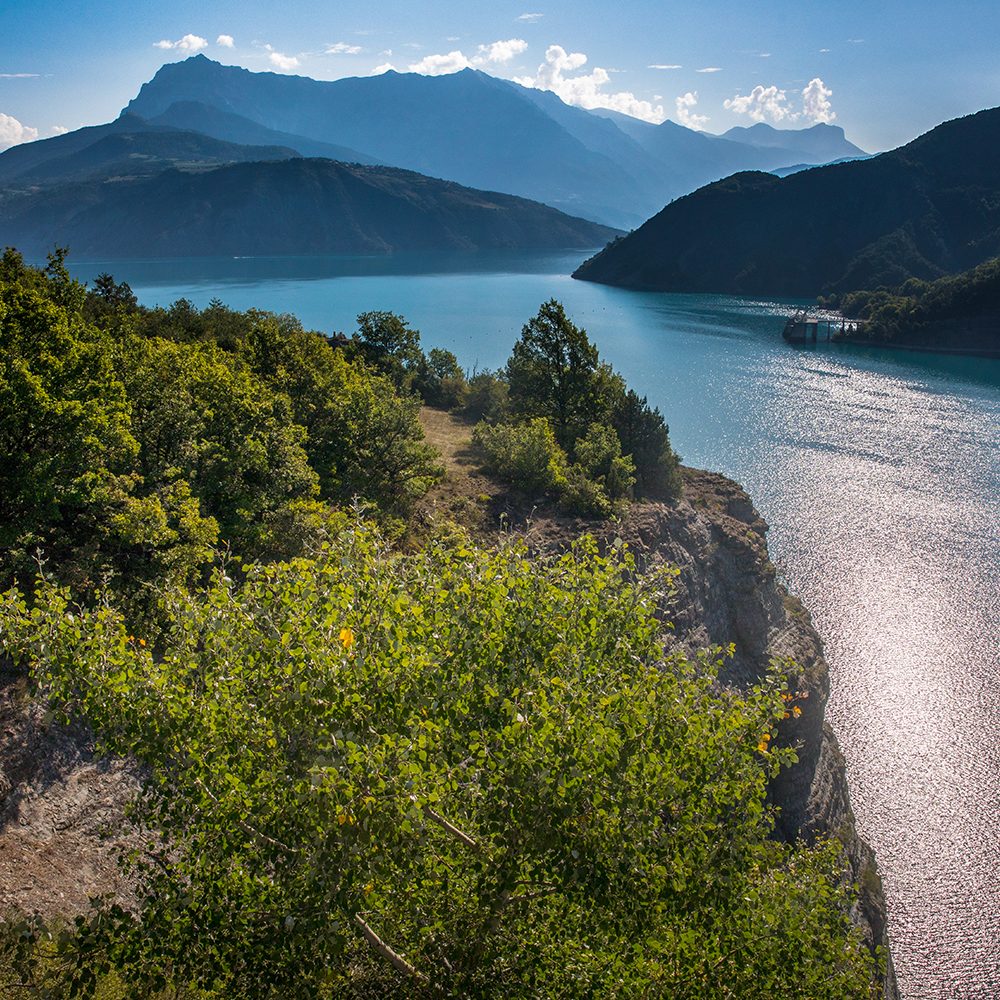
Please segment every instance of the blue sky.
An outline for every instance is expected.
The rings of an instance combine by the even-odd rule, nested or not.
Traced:
[[[222,62],[325,79],[368,74],[383,66],[441,73],[470,64],[496,75],[551,88],[572,104],[611,106],[655,121],[665,117],[714,132],[761,119],[781,127],[801,127],[820,120],[842,125],[850,138],[871,151],[893,147],[947,119],[1000,104],[1000,3],[963,0],[951,3],[784,0],[761,2],[606,0],[417,3],[370,0],[271,3],[163,0],[153,3],[118,0],[4,0],[0,7],[0,145],[111,120],[161,64],[199,51]]]

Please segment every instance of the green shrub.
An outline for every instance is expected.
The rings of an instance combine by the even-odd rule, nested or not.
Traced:
[[[588,477],[581,467],[575,464],[567,470],[565,482],[562,488],[560,498],[560,506],[568,512],[591,517],[609,517],[613,511],[614,506],[601,484]]]
[[[774,840],[767,782],[795,754],[770,745],[786,706],[778,678],[742,695],[717,684],[718,653],[693,656],[663,648],[658,612],[673,587],[669,569],[640,573],[626,550],[601,557],[590,539],[554,560],[533,560],[520,542],[486,552],[459,540],[407,556],[390,553],[372,528],[344,517],[317,558],[217,575],[202,591],[164,594],[170,621],[154,651],[111,606],[77,609],[60,589],[43,584],[31,611],[12,593],[0,600],[2,651],[27,668],[58,719],[71,713],[89,724],[107,753],[136,759],[148,780],[132,816],[139,828],[158,831],[131,858],[129,909],[98,902],[57,945],[48,968],[67,970],[71,995],[90,995],[100,975],[112,972],[138,997],[190,986],[233,1000],[378,997],[611,998],[862,1000],[870,996],[871,960],[848,918],[852,901],[837,848],[792,847]],[[30,978],[30,940],[11,956],[19,982]]]
[[[494,424],[507,418],[509,414],[509,391],[506,381],[500,374],[489,371],[475,373],[469,377],[467,384],[468,389],[465,403],[462,413],[468,419],[476,422],[483,420]]]
[[[537,418],[522,424],[477,424],[473,436],[474,442],[484,451],[489,469],[502,479],[525,493],[533,494],[561,490],[566,480],[567,458],[557,442],[550,423],[546,418]]]
[[[629,496],[635,483],[635,467],[631,457],[622,455],[618,435],[611,426],[596,423],[591,425],[584,437],[577,440],[574,449],[576,458],[575,463],[587,477],[598,483],[610,501],[620,500]]]

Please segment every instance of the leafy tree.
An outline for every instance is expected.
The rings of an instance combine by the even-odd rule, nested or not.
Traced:
[[[502,372],[485,371],[473,373],[468,380],[468,391],[462,413],[468,419],[475,422],[482,420],[493,423],[506,419],[509,414],[509,389]]]
[[[464,406],[468,390],[466,379],[455,355],[450,351],[433,347],[418,366],[414,376],[413,387],[427,404],[444,409],[453,410]]]
[[[643,497],[670,498],[679,495],[681,487],[679,460],[670,443],[667,425],[658,409],[650,408],[646,398],[629,389],[618,398],[612,419],[624,453],[631,456],[634,463],[636,493]]]
[[[291,401],[295,421],[306,430],[305,446],[312,466],[318,473],[322,496],[336,502],[368,501],[392,514],[402,513],[443,474],[433,450],[424,440],[418,418],[419,401],[411,396],[399,394],[389,377],[373,373],[359,362],[352,362],[318,335],[302,332],[290,333],[271,317],[257,316],[251,332],[240,349],[254,370]]]
[[[420,344],[420,332],[410,327],[404,318],[388,311],[368,311],[357,316],[358,327],[357,336],[365,360],[390,377],[399,388],[407,384],[409,379],[419,368],[424,359]]]
[[[133,433],[140,444],[138,464],[146,486],[179,477],[188,482],[204,513],[218,520],[223,538],[244,550],[250,549],[260,518],[289,502],[315,495],[319,485],[303,447],[306,434],[294,421],[289,398],[271,390],[239,359],[210,344],[182,344],[155,338],[132,340],[123,353],[121,377],[131,403]]]
[[[611,426],[595,423],[588,429],[587,434],[575,443],[576,463],[588,478],[598,483],[609,500],[613,501],[623,499],[630,495],[635,479],[635,468],[632,458],[622,454],[621,444],[615,431]]]
[[[506,368],[512,413],[524,417],[544,417],[550,419],[559,444],[571,455],[576,439],[586,433],[591,423],[607,421],[623,388],[621,380],[606,364],[600,362],[597,348],[590,342],[585,331],[568,320],[562,305],[554,299],[543,304],[536,315],[523,327],[520,339],[516,342]]]
[[[553,560],[532,560],[519,542],[488,551],[443,542],[411,556],[390,555],[373,529],[345,518],[318,560],[243,568],[243,583],[219,572],[204,592],[169,594],[170,623],[154,655],[111,607],[75,608],[61,589],[43,584],[32,611],[13,593],[0,606],[6,652],[31,666],[38,687],[61,715],[81,714],[109,753],[135,757],[149,778],[133,819],[158,833],[133,857],[134,908],[98,904],[58,946],[74,992],[90,993],[102,970],[115,970],[137,995],[191,986],[232,998],[382,996],[780,998],[847,1000],[870,996],[871,962],[849,923],[850,895],[841,883],[836,848],[794,848],[775,841],[765,796],[768,779],[793,752],[771,748],[770,734],[786,708],[779,680],[741,696],[716,684],[717,659],[663,649],[658,612],[673,585],[669,569],[642,575],[624,549],[601,558],[590,540]]]
[[[94,548],[99,547],[100,525],[123,491],[138,445],[130,431],[129,409],[123,385],[116,376],[112,341],[104,334],[85,325],[80,314],[61,304],[62,300],[76,301],[64,275],[46,276],[26,268],[16,254],[7,253],[0,277],[0,466],[0,564],[4,578],[27,573],[37,548],[60,564],[73,565],[79,578],[89,579],[96,568]]]

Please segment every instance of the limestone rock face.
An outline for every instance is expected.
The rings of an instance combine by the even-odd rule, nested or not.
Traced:
[[[801,701],[802,715],[785,723],[779,739],[798,748],[799,763],[781,774],[771,788],[771,799],[780,809],[778,832],[789,839],[837,834],[844,844],[860,894],[854,917],[872,948],[881,945],[889,956],[885,901],[873,851],[858,835],[851,806],[844,760],[833,730],[823,719],[829,692],[829,669],[809,613],[778,581],[766,547],[766,525],[741,487],[721,475],[686,469],[684,498],[675,505],[635,505],[618,531],[644,558],[669,560],[681,568],[679,601],[672,615],[677,641],[687,646],[735,643],[735,654],[727,666],[723,680],[740,688],[762,678],[773,659],[792,659],[803,670],[798,686],[809,695]],[[899,997],[890,956],[884,984],[886,1000]]]

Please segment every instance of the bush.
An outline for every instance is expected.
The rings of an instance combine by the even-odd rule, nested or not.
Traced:
[[[609,426],[595,423],[591,425],[586,435],[575,442],[576,464],[587,477],[598,483],[611,501],[619,500],[629,496],[635,481],[635,467],[631,457],[622,455],[620,441],[614,429]]]
[[[476,422],[483,420],[492,423],[497,423],[507,418],[510,407],[508,386],[505,379],[498,373],[485,371],[475,373],[468,379],[466,400],[462,413],[468,419]]]
[[[534,494],[560,490],[566,482],[567,457],[558,444],[549,421],[544,418],[537,418],[523,424],[507,424],[491,425],[481,422],[474,430],[473,439],[486,455],[488,467],[502,479],[525,493]]]
[[[454,353],[442,349],[432,348],[418,366],[413,381],[413,387],[428,405],[451,411],[464,407],[468,391],[466,379]]]
[[[717,684],[718,655],[664,650],[658,613],[673,586],[669,569],[640,573],[626,550],[602,558],[589,539],[549,562],[530,559],[523,543],[488,551],[441,543],[413,556],[390,554],[371,527],[343,518],[317,560],[243,568],[240,582],[221,572],[199,592],[164,594],[170,620],[154,654],[112,607],[78,610],[58,587],[41,586],[31,612],[13,593],[0,600],[4,652],[26,667],[58,717],[82,716],[108,753],[136,759],[148,780],[131,816],[146,835],[130,864],[134,903],[126,910],[97,900],[72,931],[54,943],[49,969],[66,969],[73,994],[91,995],[100,974],[119,975],[133,997],[198,988],[226,998],[474,997],[478,998],[605,997],[868,999],[872,964],[848,917],[851,903],[837,849],[794,847],[774,841],[767,782],[794,752],[771,748],[771,737],[786,708],[780,679],[741,695]],[[30,938],[9,956],[20,970],[31,960]]]
[[[584,516],[606,518],[612,514],[614,506],[601,484],[588,477],[581,467],[574,464],[567,470],[566,479],[561,491],[560,506],[568,512]]]

